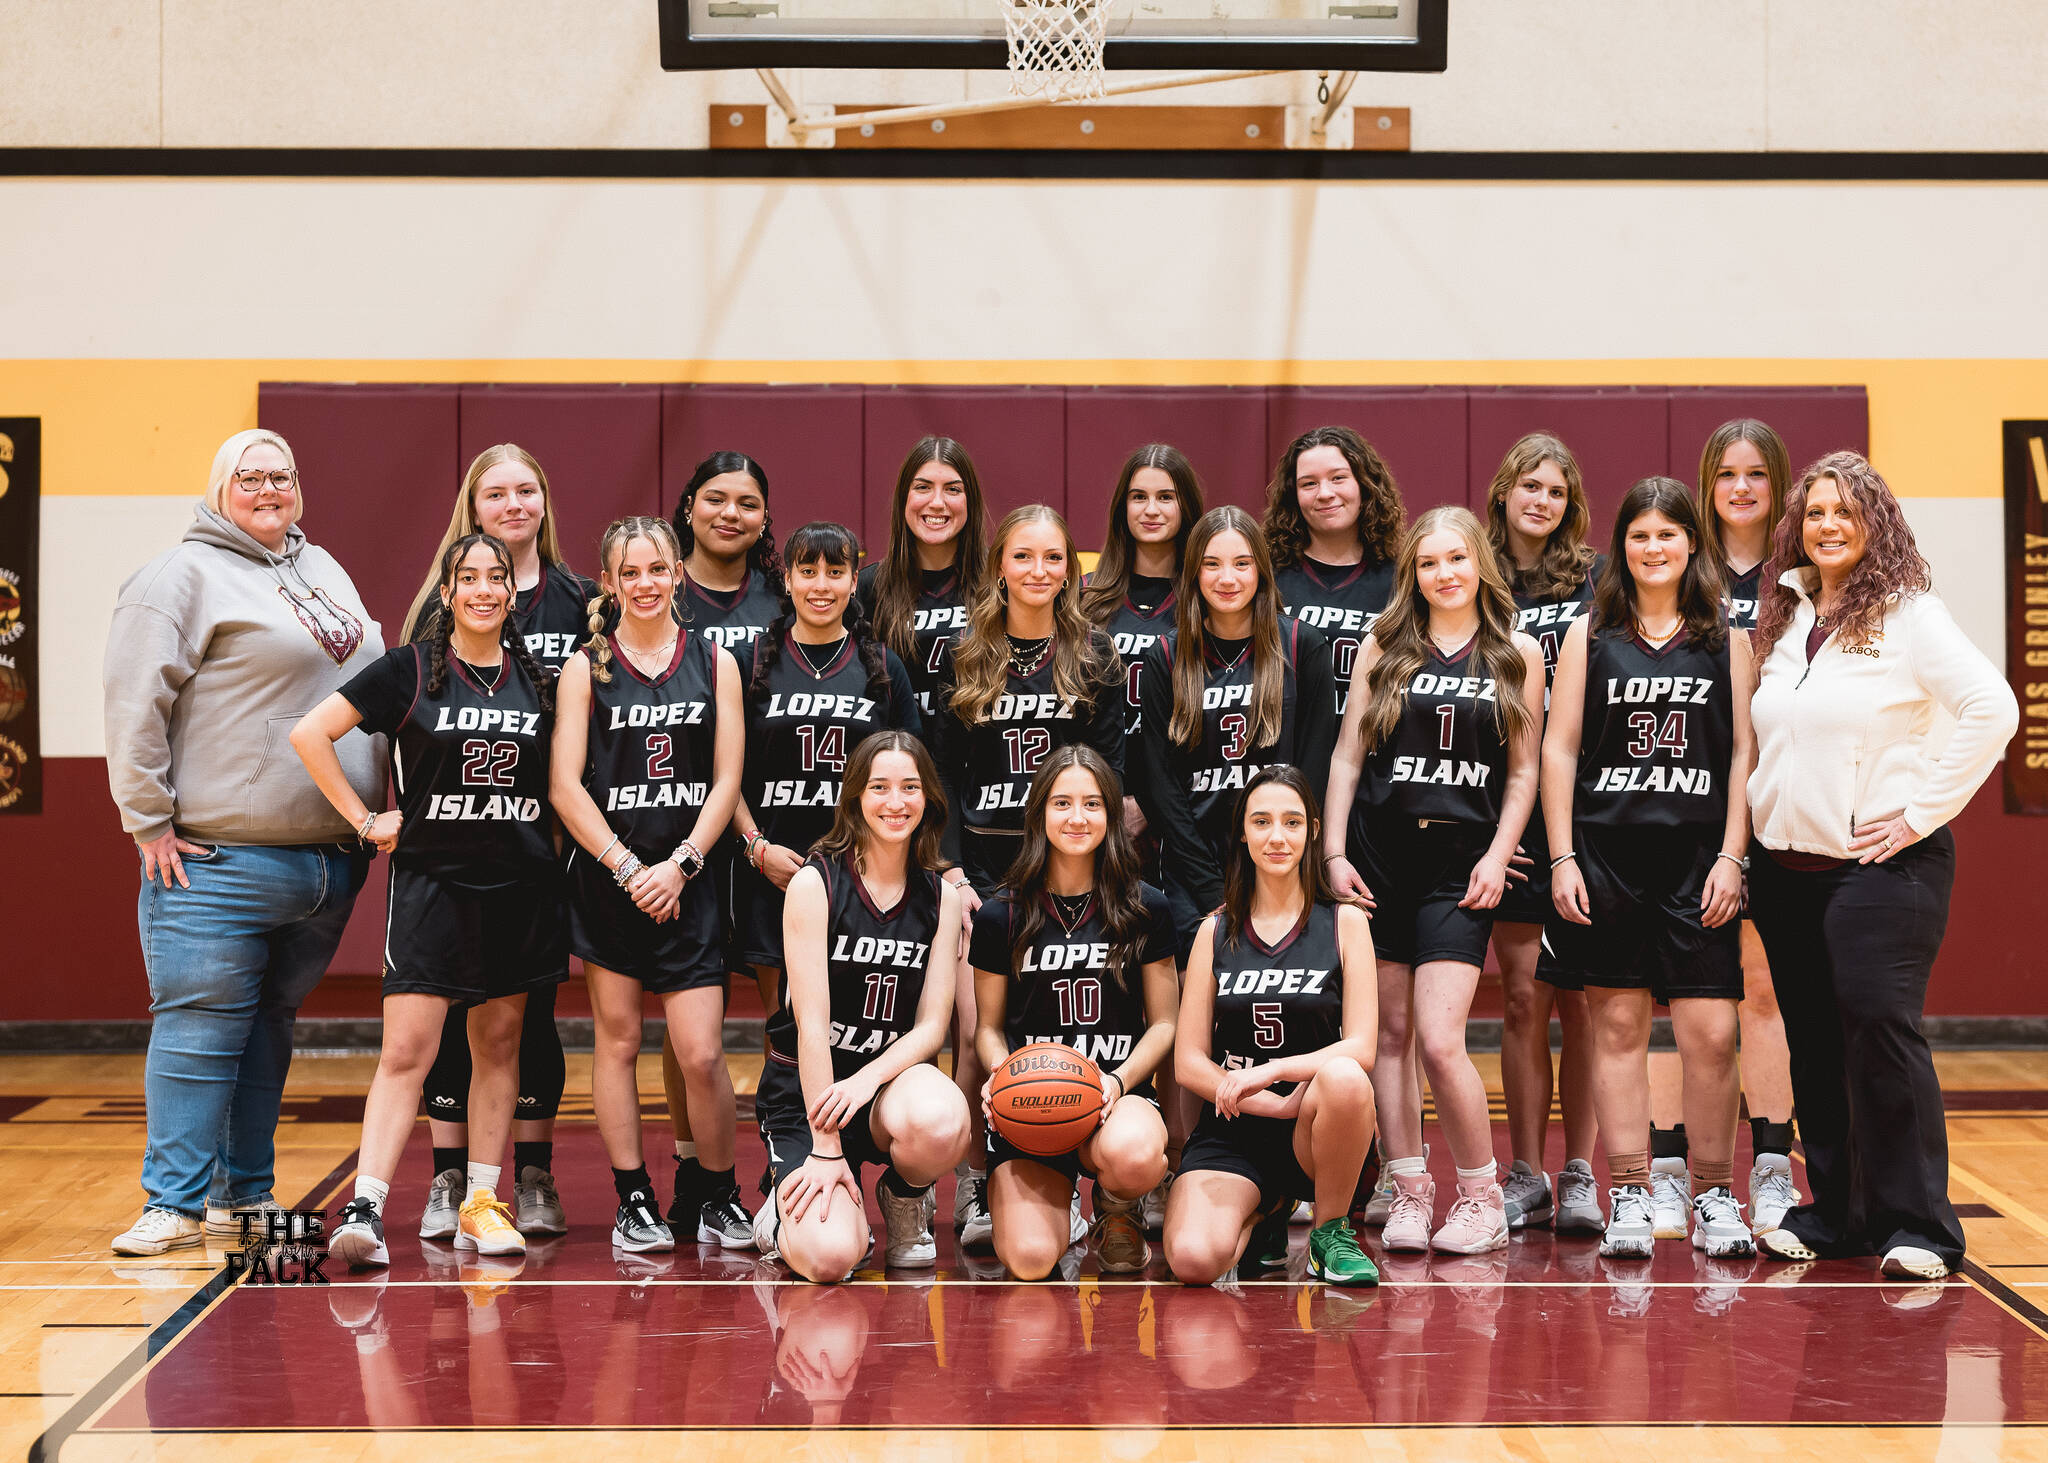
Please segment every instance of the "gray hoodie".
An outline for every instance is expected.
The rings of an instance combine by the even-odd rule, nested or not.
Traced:
[[[104,668],[106,746],[111,789],[125,828],[140,843],[172,829],[198,842],[275,846],[351,839],[354,834],[313,782],[287,740],[295,722],[385,651],[381,633],[340,564],[292,527],[282,555],[273,555],[224,516],[200,504],[182,541],[144,566],[123,585],[112,621]],[[383,741],[352,730],[335,748],[351,784],[371,808],[383,808]]]

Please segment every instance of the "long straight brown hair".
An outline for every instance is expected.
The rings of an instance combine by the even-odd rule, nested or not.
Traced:
[[[1519,439],[1504,456],[1488,489],[1485,532],[1511,587],[1546,598],[1567,596],[1584,585],[1596,556],[1586,542],[1592,524],[1580,466],[1567,446],[1552,433],[1534,432]],[[1546,539],[1537,566],[1525,572],[1517,567],[1509,549],[1505,506],[1509,490],[1546,460],[1556,463],[1566,482],[1567,504],[1564,516]]]
[[[1048,524],[1058,529],[1065,542],[1067,575],[1053,602],[1053,682],[1056,693],[1077,704],[1089,704],[1123,684],[1117,658],[1106,636],[1089,625],[1080,612],[1080,566],[1071,534],[1062,516],[1048,505],[1038,504],[1015,508],[1002,519],[986,552],[981,579],[968,602],[968,626],[954,646],[955,683],[949,704],[962,725],[973,726],[984,720],[1006,687],[1010,666],[1006,622],[1007,600],[1000,568],[1010,535],[1028,524]]]
[[[1717,650],[1727,637],[1727,619],[1722,599],[1725,589],[1720,562],[1705,547],[1699,516],[1689,490],[1678,480],[1665,476],[1649,476],[1633,484],[1617,509],[1610,550],[1595,592],[1594,621],[1588,633],[1627,637],[1637,629],[1637,593],[1626,552],[1629,529],[1646,513],[1659,513],[1687,533],[1690,557],[1678,589],[1678,608],[1687,633],[1693,642]]]
[[[1435,648],[1429,634],[1429,608],[1418,589],[1416,568],[1420,541],[1437,532],[1455,532],[1465,541],[1479,579],[1475,600],[1479,620],[1474,652],[1479,663],[1496,682],[1497,704],[1505,740],[1511,742],[1532,724],[1534,715],[1522,692],[1527,665],[1514,641],[1517,611],[1498,558],[1478,520],[1463,507],[1445,506],[1429,510],[1410,527],[1398,551],[1388,606],[1370,632],[1381,653],[1367,677],[1369,696],[1364,725],[1367,752],[1395,733],[1400,723],[1412,677],[1424,666]]]
[[[541,489],[543,514],[536,545],[542,563],[567,572],[559,546],[553,500],[546,475],[535,458],[525,448],[509,442],[489,446],[473,460],[464,474],[449,524],[426,577],[411,603],[402,626],[401,639],[409,642],[417,630],[423,613],[437,604],[438,579],[437,568],[445,551],[460,538],[479,532],[474,499],[480,479],[491,468],[511,460],[528,469]]]
[[[1045,925],[1044,896],[1050,844],[1046,829],[1048,804],[1055,779],[1072,767],[1091,774],[1104,801],[1107,831],[1094,856],[1094,895],[1110,937],[1111,969],[1120,987],[1130,990],[1140,969],[1147,928],[1142,892],[1140,856],[1122,821],[1123,786],[1106,759],[1087,744],[1075,743],[1056,748],[1045,757],[1031,783],[1024,812],[1020,846],[1003,884],[1013,896],[1011,938],[1012,969],[1021,969],[1023,953]]]
[[[913,758],[926,803],[911,842],[911,866],[935,872],[948,864],[940,847],[948,811],[936,766],[923,741],[905,730],[889,729],[870,734],[856,745],[846,764],[831,829],[813,844],[810,853],[830,860],[853,854],[857,864],[863,864],[872,832],[862,812],[862,798],[876,758],[884,752],[904,752]]]
[[[1233,943],[1241,939],[1249,921],[1257,877],[1255,864],[1245,836],[1245,822],[1250,796],[1261,787],[1280,784],[1297,793],[1307,816],[1308,828],[1297,873],[1307,910],[1333,899],[1323,862],[1316,854],[1321,845],[1321,816],[1319,803],[1309,779],[1291,764],[1280,763],[1263,766],[1251,779],[1235,803],[1232,828],[1233,843],[1226,860],[1224,901],[1221,907],[1222,934]]]
[[[1105,627],[1125,602],[1138,546],[1131,528],[1127,500],[1137,471],[1148,468],[1164,472],[1175,486],[1181,522],[1174,541],[1175,574],[1186,559],[1186,549],[1196,521],[1204,513],[1204,494],[1199,478],[1186,456],[1170,444],[1152,443],[1134,450],[1123,464],[1110,499],[1104,546],[1082,595],[1082,614],[1093,624]]]
[[[1729,567],[1721,535],[1721,521],[1715,506],[1715,483],[1725,454],[1736,442],[1748,442],[1762,459],[1770,485],[1766,521],[1766,558],[1782,514],[1792,478],[1786,446],[1775,430],[1760,420],[1744,418],[1725,422],[1710,435],[1703,448],[1699,466],[1698,511],[1702,539],[1707,551],[1726,574]]]
[[[1210,609],[1199,591],[1201,564],[1213,540],[1225,532],[1236,532],[1244,537],[1254,560],[1258,582],[1251,604],[1253,685],[1250,744],[1265,746],[1277,741],[1283,721],[1286,667],[1280,632],[1279,598],[1266,539],[1257,522],[1241,507],[1226,505],[1205,512],[1189,538],[1177,588],[1173,658],[1173,710],[1168,739],[1181,746],[1199,746],[1204,726],[1203,703],[1206,680],[1205,624]]]
[[[973,462],[962,444],[949,437],[928,434],[915,444],[900,467],[890,504],[887,553],[877,567],[874,586],[872,621],[876,632],[908,667],[917,664],[914,612],[922,584],[917,541],[906,523],[907,496],[920,471],[933,461],[945,464],[962,479],[967,512],[962,529],[954,540],[956,582],[964,604],[970,602],[983,574],[986,549],[985,501]]]

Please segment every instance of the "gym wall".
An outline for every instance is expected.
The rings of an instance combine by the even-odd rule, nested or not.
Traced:
[[[1549,425],[1585,449],[1606,502],[1644,471],[1691,477],[1700,439],[1722,415],[1755,408],[1780,421],[1800,458],[1856,441],[1847,417],[1811,433],[1791,425],[1798,401],[1864,412],[1869,452],[1900,493],[1944,595],[1979,645],[2003,663],[1999,422],[2048,415],[2048,191],[2035,182],[1545,182],[1512,175],[1477,182],[658,180],[11,176],[0,152],[0,411],[43,417],[46,814],[0,821],[0,902],[8,931],[0,1020],[141,1016],[147,1004],[129,906],[135,867],[106,795],[99,670],[118,584],[182,533],[218,441],[259,420],[287,431],[306,458],[307,529],[367,588],[389,632],[434,547],[466,455],[505,437],[534,445],[557,487],[573,559],[587,569],[595,526],[621,505],[668,507],[677,475],[711,446],[741,445],[769,464],[779,527],[828,511],[873,529],[902,451],[924,429],[953,431],[979,453],[998,501],[1062,500],[1091,547],[1121,449],[1158,435],[1191,445],[1218,500],[1253,501],[1290,426],[1327,411],[1384,442],[1414,503],[1473,498],[1516,431]],[[33,1],[0,56],[0,147],[689,146],[710,97],[757,100],[750,78],[654,72],[652,5],[217,5]],[[1457,3],[1448,76],[1365,79],[1358,101],[1414,105],[1417,148],[2039,148],[2048,137],[2048,42],[2011,7],[1975,0],[1944,7],[1939,34],[1907,3]],[[1961,821],[1959,896],[1929,1009],[1939,1014],[2048,1015],[2048,1000],[2003,926],[2048,861],[2043,825],[2002,814],[1996,776]],[[374,946],[356,934],[335,989],[371,993]]]

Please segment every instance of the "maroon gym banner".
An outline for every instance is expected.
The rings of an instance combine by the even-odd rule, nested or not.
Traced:
[[[40,468],[40,418],[0,418],[0,814],[35,815],[42,811],[42,773],[39,722],[38,634],[39,611],[37,594]]]
[[[2048,420],[2004,422],[2004,468],[2007,581],[2007,676],[2021,708],[2021,723],[2005,759],[2005,809],[2009,814],[2048,815]]]

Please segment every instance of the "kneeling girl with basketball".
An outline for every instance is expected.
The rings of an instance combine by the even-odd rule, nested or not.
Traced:
[[[769,1019],[756,1109],[768,1156],[771,1193],[754,1220],[758,1247],[808,1279],[834,1283],[848,1276],[872,1247],[859,1183],[860,1164],[885,1165],[878,1194],[887,1227],[887,1263],[894,1268],[935,1265],[933,1182],[963,1157],[970,1137],[968,1105],[955,1084],[932,1064],[945,1038],[953,1008],[962,919],[959,894],[939,878],[945,809],[931,757],[914,735],[891,729],[865,737],[849,758],[832,827],[789,883],[784,908],[785,1001]]]
[[[1095,1178],[1095,1239],[1103,1272],[1140,1271],[1150,1259],[1139,1204],[1166,1176],[1167,1131],[1153,1088],[1153,1077],[1172,1049],[1178,1000],[1172,924],[1164,894],[1140,881],[1138,852],[1122,821],[1122,788],[1105,758],[1085,744],[1071,744],[1050,752],[1031,783],[1019,853],[1004,887],[975,912],[970,953],[977,993],[977,1049],[991,1073],[988,1194],[997,1255],[1018,1279],[1036,1280],[1051,1272],[1073,1239],[1069,1208],[1083,1170]],[[1100,1076],[1102,1107],[1074,1121],[1030,1126],[1032,1077],[1004,1072],[1012,1052],[1034,1043],[1056,1043],[1080,1053]]]
[[[1178,1081],[1206,1102],[1170,1193],[1164,1236],[1167,1259],[1178,1280],[1210,1285],[1232,1269],[1256,1232],[1251,1261],[1264,1269],[1286,1265],[1286,1218],[1298,1198],[1313,1199],[1315,1223],[1309,1242],[1309,1276],[1341,1284],[1376,1284],[1378,1271],[1360,1249],[1347,1215],[1376,1122],[1370,1077],[1377,1025],[1377,986],[1371,933],[1363,910],[1334,902],[1317,857],[1321,831],[1314,792],[1299,769],[1280,763],[1260,770],[1238,803],[1238,837],[1227,858],[1223,907],[1201,923],[1188,963],[1174,1051]]]

